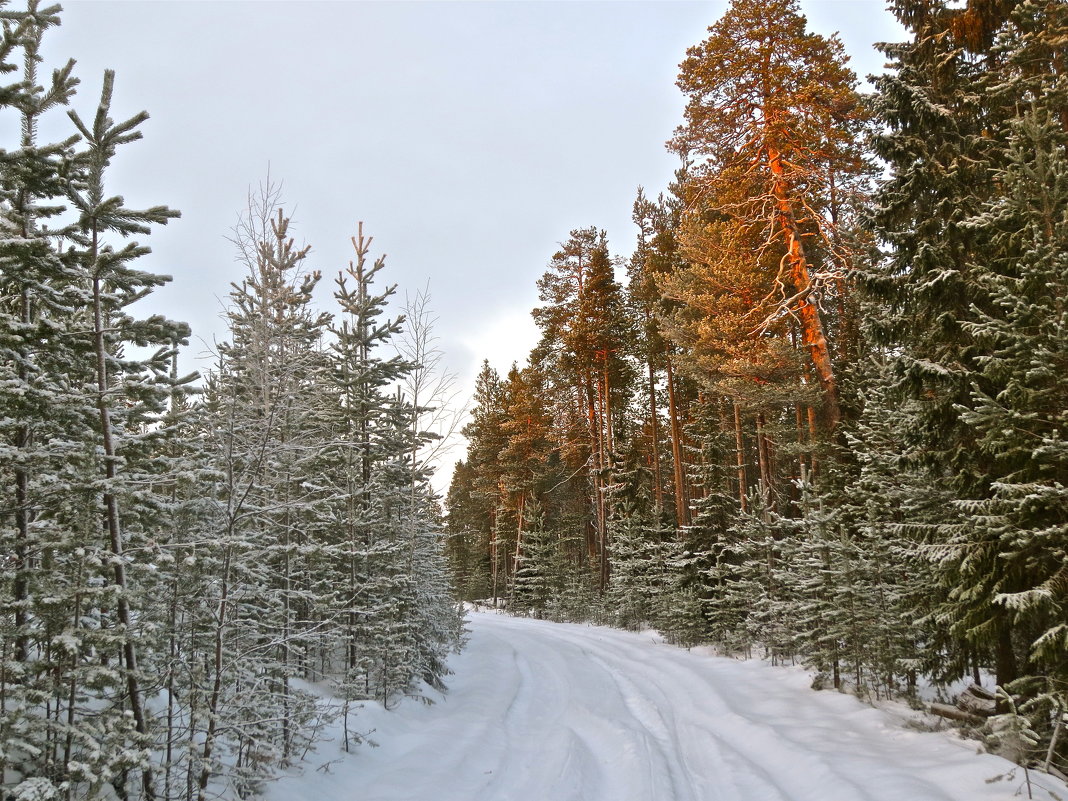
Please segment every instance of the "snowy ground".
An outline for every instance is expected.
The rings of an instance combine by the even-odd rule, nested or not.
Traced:
[[[471,642],[454,660],[450,694],[430,706],[407,700],[391,713],[369,704],[354,717],[356,727],[383,745],[343,756],[335,743],[325,743],[303,766],[303,776],[285,776],[267,789],[272,801],[737,801],[988,801],[1027,798],[1022,772],[990,782],[1013,771],[1012,763],[977,751],[977,742],[960,740],[954,733],[910,731],[891,715],[834,692],[812,692],[805,672],[688,652],[656,641],[652,636],[578,625],[557,624],[485,613],[470,614]],[[1035,799],[1068,798],[1065,786],[1043,774],[1033,779],[1056,794],[1035,787]]]

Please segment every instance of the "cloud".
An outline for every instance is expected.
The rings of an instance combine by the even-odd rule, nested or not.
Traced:
[[[532,348],[537,344],[540,333],[531,316],[529,308],[511,307],[496,310],[491,314],[472,324],[466,333],[461,333],[458,337],[459,343],[470,353],[470,365],[462,371],[461,380],[472,387],[484,359],[502,375],[506,374],[514,361],[523,366]]]

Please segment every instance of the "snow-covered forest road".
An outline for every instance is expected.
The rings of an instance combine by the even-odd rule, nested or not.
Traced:
[[[835,692],[812,692],[804,672],[690,652],[657,642],[652,635],[476,613],[470,615],[471,643],[454,661],[449,694],[430,706],[407,700],[391,713],[369,705],[355,716],[356,727],[381,744],[338,760],[337,743],[324,744],[305,766],[303,776],[285,777],[269,788],[269,797],[278,801],[306,798],[321,801],[813,801],[978,801],[1027,797],[1020,769],[1011,779],[987,781],[1014,768],[1008,761],[976,752],[979,744],[942,733],[925,733],[904,728],[887,714]],[[1063,793],[1047,775],[1037,781]],[[1051,798],[1036,787],[1035,798]]]

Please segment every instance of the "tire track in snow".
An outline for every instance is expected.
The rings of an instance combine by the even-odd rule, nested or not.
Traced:
[[[647,664],[641,649],[621,648],[613,644],[611,648],[601,648],[602,656],[593,657],[619,687],[626,707],[651,735],[664,743],[663,753],[672,753],[670,769],[664,772],[671,784],[669,798],[673,801],[704,801],[764,799],[768,801],[790,801],[795,798],[789,787],[781,783],[774,774],[766,769],[764,759],[732,745],[730,741],[709,728],[693,720],[694,712],[703,705],[688,704],[679,708],[679,715],[684,719],[682,725],[692,733],[703,734],[704,747],[699,749],[688,747],[675,716],[668,722],[662,709],[671,714],[673,706],[655,682],[642,690],[624,674],[623,669],[635,673],[635,666]],[[697,766],[702,774],[708,774],[709,748],[717,755],[721,768],[715,774],[717,782],[740,778],[740,784],[735,781],[735,791],[722,796],[717,786],[709,782],[695,782],[690,765]],[[693,687],[701,683],[697,677],[687,674],[678,682],[670,682],[675,687]],[[704,704],[719,697],[719,693],[713,689],[702,697]],[[866,801],[867,797],[856,787],[852,787],[856,801]],[[731,732],[732,738],[738,734],[736,725],[726,725],[722,729]],[[603,657],[612,657],[621,668],[613,668]],[[565,640],[571,639],[561,630],[553,633]],[[839,780],[831,786],[847,784],[838,777],[832,777]],[[703,784],[702,795],[695,789],[698,783]],[[680,790],[681,780],[685,780],[686,790]],[[730,722],[748,724],[743,719],[737,719]],[[824,801],[825,791],[820,793],[820,801]]]
[[[717,684],[709,680],[709,658],[682,658],[683,651],[664,644],[658,647],[681,658],[660,659],[664,652],[644,647],[644,643],[615,642],[611,637],[608,651],[631,673],[648,674],[643,668],[651,668],[662,680],[649,686],[655,692],[660,684],[687,689],[702,700],[700,704],[679,704],[679,697],[673,702],[659,692],[659,705],[667,709],[677,707],[684,713],[680,725],[691,732],[691,738],[680,737],[676,728],[672,739],[681,754],[679,763],[688,776],[692,774],[684,765],[707,765],[710,748],[715,750],[726,768],[717,775],[736,777],[742,781],[736,793],[722,796],[730,801],[765,797],[779,801],[826,801],[828,788],[836,788],[852,801],[873,801],[864,784],[856,781],[816,749],[794,745],[788,733],[797,720],[783,720],[778,709],[772,715],[762,711],[758,699],[747,698],[748,708],[739,700],[748,694],[745,687],[729,683]],[[929,785],[924,792],[912,797],[926,801],[954,801]],[[574,627],[563,627],[552,633],[562,639],[583,638],[582,630],[574,631]],[[695,733],[703,734],[704,748],[689,747]],[[773,731],[777,747],[773,756],[768,752],[767,743]],[[715,790],[705,783],[703,799],[716,799]],[[740,710],[764,719],[756,724]],[[658,704],[645,699],[654,710]],[[714,660],[734,665],[733,660]],[[663,682],[666,673],[673,679]],[[922,784],[914,780],[913,787]]]
[[[881,713],[840,694],[811,692],[802,673],[684,651],[629,632],[473,613],[469,648],[452,659],[451,692],[432,706],[407,701],[390,713],[370,704],[355,716],[358,730],[375,729],[381,748],[361,750],[340,762],[323,755],[330,745],[318,749],[329,769],[281,779],[267,790],[270,801],[705,801],[1008,801],[1016,788],[1006,783],[988,785],[983,779],[1012,769],[1005,760],[974,754],[974,745],[896,727]]]
[[[650,784],[653,783],[656,769],[661,766],[670,783],[671,798],[675,801],[697,801],[688,769],[680,758],[681,751],[678,734],[673,721],[669,722],[657,704],[653,701],[618,669],[613,667],[600,656],[591,656],[615,685],[627,710],[643,732],[647,755],[652,759],[654,755],[648,745],[651,740],[655,745],[655,754],[657,765],[647,765],[650,772]],[[680,782],[686,785],[685,791],[680,789]],[[666,703],[663,708],[670,713]]]

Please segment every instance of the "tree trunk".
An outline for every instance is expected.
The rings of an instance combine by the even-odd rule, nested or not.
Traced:
[[[94,274],[92,281],[94,324],[94,346],[96,359],[97,403],[105,465],[106,489],[103,496],[106,512],[106,525],[114,558],[113,579],[119,590],[117,601],[118,619],[123,628],[123,655],[126,671],[126,682],[131,710],[137,733],[147,738],[148,730],[139,678],[129,602],[129,588],[125,568],[124,546],[118,502],[113,490],[117,472],[117,452],[108,403],[108,379],[101,278]],[[152,767],[147,765],[142,771],[142,786],[145,799],[155,799]],[[94,230],[91,255],[94,272],[98,261],[98,240]]]
[[[809,436],[809,440],[811,444],[811,448],[809,456],[809,473],[810,481],[814,483],[817,481],[820,463],[815,449],[818,436],[818,423],[816,410],[810,405],[806,407]]]
[[[604,352],[604,368],[603,372],[604,392],[604,419],[606,450],[604,457],[604,469],[607,475],[602,481],[601,508],[601,514],[604,524],[601,559],[601,588],[603,592],[608,586],[610,570],[609,552],[610,547],[607,515],[608,511],[606,490],[614,485],[614,431],[610,392],[610,381],[608,369],[608,359],[609,353],[607,348]]]
[[[938,703],[930,703],[929,708],[930,712],[941,717],[975,726],[981,726],[985,724],[986,719],[950,705]]]
[[[220,596],[215,623],[214,644],[212,667],[214,671],[212,689],[207,708],[207,727],[202,745],[201,760],[202,764],[198,784],[198,801],[206,801],[206,790],[210,775],[210,760],[214,747],[222,685],[223,669],[223,651],[226,620],[228,613],[230,578],[230,568],[232,556],[232,547],[228,547],[225,554],[221,579]]]
[[[737,477],[740,508],[743,513],[747,512],[747,482],[744,449],[744,441],[739,401],[733,401],[735,436]]]
[[[761,495],[764,502],[765,509],[769,508],[772,495],[772,483],[770,459],[765,431],[765,420],[763,412],[757,414],[756,420],[757,442],[758,459],[761,487]]]
[[[995,667],[997,685],[1004,688],[1018,677],[1018,670],[1015,652],[1012,645],[1011,626],[1005,619],[996,622]],[[1008,708],[1002,708],[1002,702],[999,701],[999,713],[1006,712]]]
[[[18,465],[15,469],[16,499],[15,519],[17,532],[14,559],[14,578],[13,582],[15,639],[14,658],[16,662],[26,663],[29,658],[28,616],[26,607],[29,595],[27,575],[30,569],[29,556],[29,530],[30,518],[28,484],[28,471],[23,467]],[[25,453],[30,448],[30,436],[29,427],[24,425],[19,430],[15,445],[18,451]],[[19,365],[20,379],[24,380],[25,366]]]
[[[786,238],[786,253],[784,257],[795,294],[793,299],[796,305],[793,310],[799,319],[803,344],[808,352],[823,391],[824,408],[828,430],[834,431],[841,418],[836,379],[819,309],[811,296],[813,291],[805,249],[794,212],[790,189],[785,175],[781,156],[776,148],[767,146],[767,163],[773,177],[772,192],[775,199],[777,221]]]
[[[659,431],[658,412],[656,400],[656,382],[654,366],[651,358],[647,361],[651,431],[651,448],[654,490],[654,502],[657,510],[663,509],[663,485],[659,447]]]
[[[29,474],[25,465],[19,464],[14,468],[16,489],[15,521],[17,530],[13,586],[15,605],[15,661],[23,663],[29,660],[28,614],[26,606],[29,601],[29,588],[27,576],[31,568],[29,527],[32,522],[32,514],[29,501]],[[21,234],[24,239],[30,240],[35,232],[33,196],[24,185],[18,193],[16,203],[21,221]],[[25,50],[23,78],[27,87],[36,86],[38,60],[35,56],[42,29],[36,29],[36,43],[30,38]],[[31,106],[23,109],[21,147],[27,151],[35,146],[37,127],[37,115]],[[29,287],[24,285],[20,294],[20,316],[22,325],[29,329],[34,320],[34,303]],[[32,429],[25,423],[18,429],[15,445],[19,453],[27,456],[33,441]],[[27,352],[22,350],[18,368],[19,384],[24,387],[29,383],[30,374],[27,365]]]
[[[29,638],[27,630],[29,619],[26,607],[29,601],[30,541],[29,529],[32,519],[29,498],[29,474],[27,468],[20,464],[15,467],[16,500],[15,517],[17,535],[16,539],[13,590],[15,604],[15,662],[24,663],[29,660]],[[18,452],[27,455],[32,445],[32,433],[29,425],[21,425],[18,431],[15,444]],[[24,289],[21,294],[21,322],[27,327],[33,323],[33,308],[28,290]],[[24,386],[29,382],[29,374],[24,357],[19,363],[18,372],[20,384]],[[23,234],[28,237],[28,230]]]
[[[499,566],[498,543],[498,518],[499,502],[494,512],[491,526],[489,544],[491,567],[492,589],[492,595],[494,608],[496,609],[498,603],[499,593]]]
[[[798,450],[798,470],[797,479],[802,486],[808,479],[808,474],[805,456],[805,443],[804,420],[802,408],[800,404],[795,404],[795,418],[796,434]],[[803,485],[800,490],[801,495],[803,496],[804,491]]]
[[[593,468],[591,475],[592,502],[594,507],[596,552],[595,557],[599,576],[603,576],[603,565],[605,556],[606,525],[604,499],[603,474],[604,466],[604,446],[603,427],[596,408],[601,398],[599,390],[595,398],[593,379],[587,367],[584,371],[583,382],[583,391],[585,395],[588,432]],[[601,589],[605,589],[602,582]]]
[[[675,501],[677,525],[681,528],[690,523],[689,511],[684,476],[681,436],[681,427],[679,421],[678,406],[671,357],[666,358],[666,370],[669,407],[669,415],[672,445],[673,465],[674,469]]]

